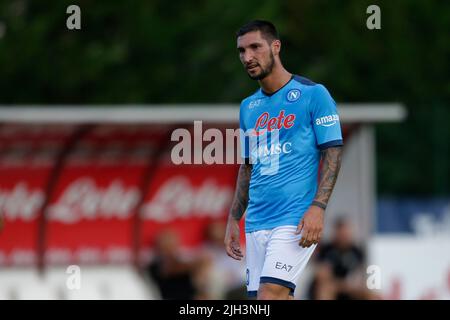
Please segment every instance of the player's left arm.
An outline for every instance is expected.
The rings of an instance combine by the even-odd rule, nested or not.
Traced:
[[[313,206],[318,207],[325,210],[335,185],[341,165],[342,157],[342,146],[338,146],[334,147],[331,147],[321,151],[322,166],[321,167],[321,176],[317,192],[315,197],[312,203]]]
[[[322,235],[324,220],[324,213],[329,201],[337,179],[341,165],[342,157],[342,136],[337,108],[333,99],[325,87],[321,85],[317,85],[310,112],[312,117],[314,132],[316,136],[318,147],[321,151],[321,165],[320,172],[321,174],[317,191],[313,201],[311,205],[304,215],[297,228],[297,233],[303,233],[299,243],[303,247],[308,247],[319,242]]]
[[[302,247],[309,247],[313,244],[316,244],[321,240],[324,222],[324,213],[327,206],[336,182],[341,165],[342,157],[342,145],[325,149],[321,153],[322,162],[321,169],[321,176],[317,192],[311,205],[300,223],[297,231],[299,232],[303,231],[302,237],[299,243]]]

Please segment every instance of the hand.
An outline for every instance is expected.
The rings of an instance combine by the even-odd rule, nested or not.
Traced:
[[[320,240],[322,236],[324,217],[324,209],[320,208],[316,206],[312,205],[307,211],[300,222],[297,229],[296,234],[302,233],[302,237],[298,244],[304,248],[308,248],[313,244],[317,244]]]
[[[239,221],[231,217],[229,217],[226,229],[226,233],[224,242],[227,254],[231,257],[236,260],[241,260],[243,256],[240,246],[240,234]]]

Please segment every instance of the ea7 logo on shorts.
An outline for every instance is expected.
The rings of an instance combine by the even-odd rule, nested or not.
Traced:
[[[329,127],[335,125],[338,121],[339,123],[339,116],[336,114],[332,114],[334,115],[330,115],[318,118],[315,121],[316,125],[324,126],[325,127]]]
[[[276,262],[275,268],[280,270],[284,270],[288,272],[290,272],[293,267],[292,265],[288,265],[280,262]]]

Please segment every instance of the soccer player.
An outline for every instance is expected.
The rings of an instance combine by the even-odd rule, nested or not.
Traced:
[[[240,128],[247,133],[241,135],[242,155],[245,161],[240,167],[235,194],[228,219],[225,245],[228,256],[240,261],[244,257],[239,242],[240,236],[239,222],[246,211],[245,229],[246,241],[247,287],[248,295],[260,299],[293,299],[296,284],[322,235],[325,211],[337,178],[340,167],[343,141],[336,104],[325,87],[303,77],[291,74],[283,66],[280,59],[281,42],[273,23],[257,20],[242,26],[237,33],[237,47],[240,59],[250,78],[259,82],[260,88],[250,96],[242,101],[240,108]],[[321,176],[317,177],[321,161]]]

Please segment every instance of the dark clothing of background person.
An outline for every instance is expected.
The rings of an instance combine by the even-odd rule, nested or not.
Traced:
[[[334,278],[338,280],[343,280],[352,273],[364,266],[365,260],[364,252],[360,248],[353,244],[345,248],[340,248],[329,242],[320,248],[316,259],[318,264],[328,263],[331,267]],[[317,281],[316,277],[311,283],[308,294],[310,299],[315,299],[315,292]],[[353,298],[346,293],[337,291],[336,300],[348,300]]]
[[[340,249],[336,247],[332,244],[326,244],[319,250],[318,257],[318,262],[328,262],[333,268],[333,273],[335,277],[342,279],[344,278],[352,272],[361,267],[364,263],[365,257],[363,252],[360,248],[355,245],[351,245],[350,247],[344,249]]]
[[[197,293],[192,278],[190,270],[186,269],[175,272],[167,272],[161,260],[157,259],[147,267],[148,273],[160,290],[161,298],[165,300],[191,300],[195,298]]]

